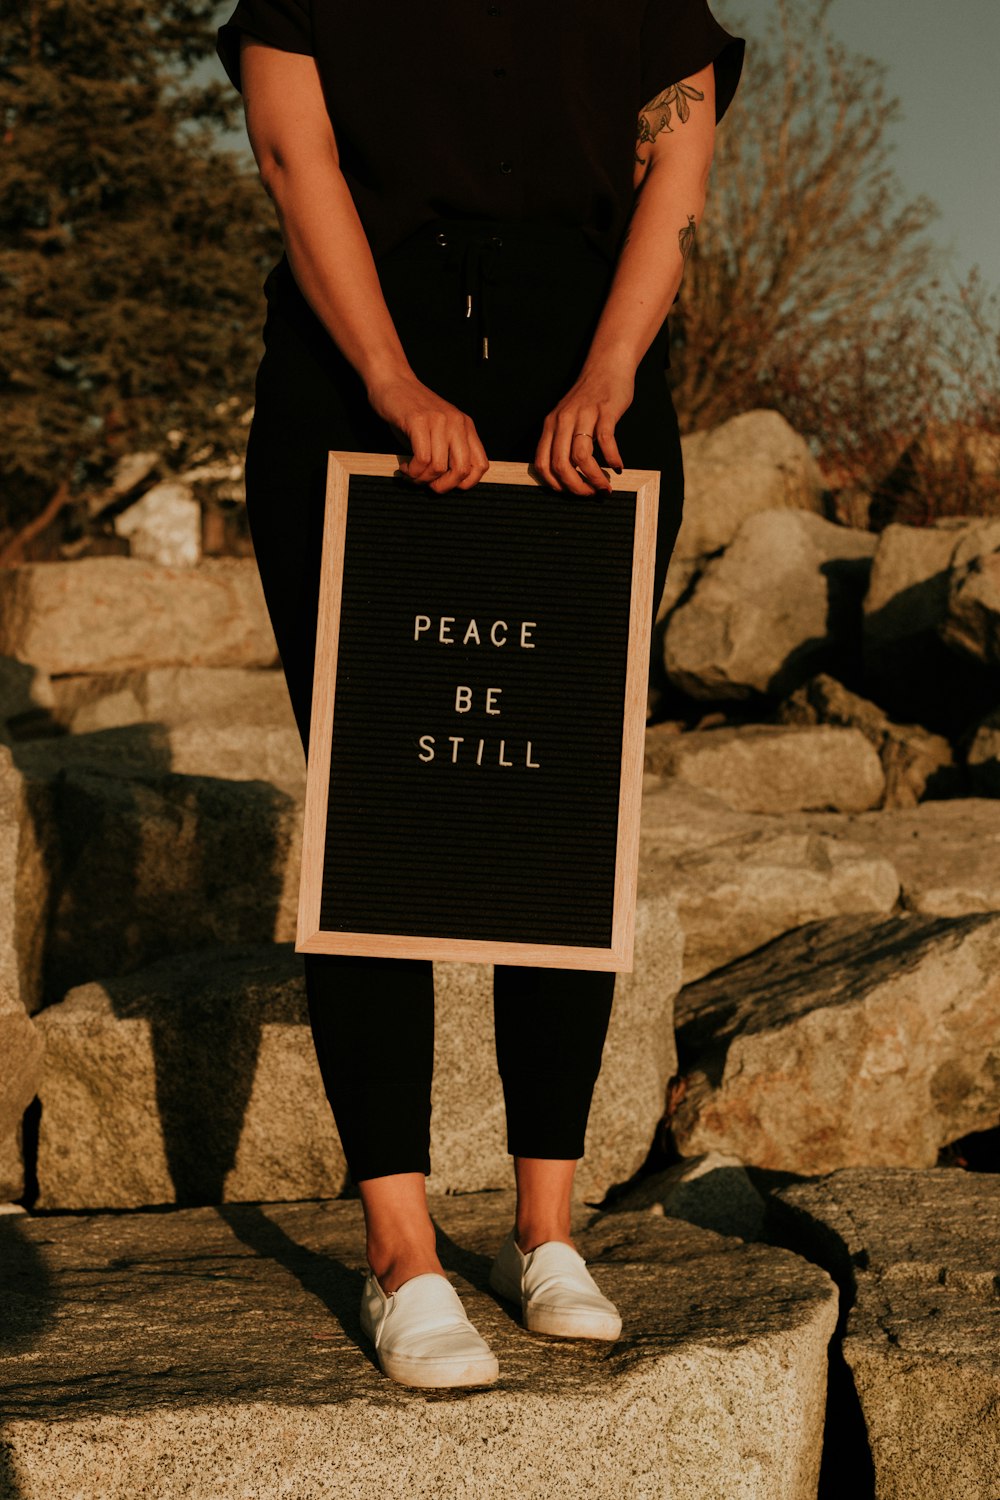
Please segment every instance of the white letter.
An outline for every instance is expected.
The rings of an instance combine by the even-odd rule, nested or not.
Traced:
[[[476,645],[481,645],[481,641],[475,619],[471,619],[468,626],[462,643],[464,644],[468,642],[470,635],[474,636]]]
[[[497,688],[491,687],[486,690],[486,712],[492,714],[499,714],[501,709],[492,707],[494,695],[502,692],[502,688]]]
[[[430,617],[423,615],[416,615],[415,620],[414,640],[418,640],[421,631],[428,629],[431,622]]]
[[[499,764],[502,766],[509,766],[513,765],[513,761],[505,761],[503,757],[505,745],[505,741],[501,738],[499,753]]]
[[[439,625],[439,640],[443,643],[449,644],[454,643],[450,636],[446,633],[446,623],[453,623],[455,617],[441,617]]]
[[[476,761],[477,765],[481,765],[484,746],[484,741],[481,737],[479,741]]]
[[[496,646],[501,646],[506,643],[506,635],[503,640],[497,641],[495,637],[497,626],[503,626],[506,631],[506,621],[499,620],[494,622],[491,628],[491,641]]]
[[[423,735],[418,742],[421,748],[429,750],[429,754],[422,754],[418,757],[425,763],[434,760],[434,736]]]
[[[470,687],[462,685],[456,685],[455,712],[467,712],[472,705],[472,693]]]
[[[527,648],[534,649],[535,643],[526,639],[526,631],[529,626],[534,626],[538,622],[524,621],[521,625],[521,646]]]
[[[532,768],[540,768],[538,763],[531,761],[531,743],[530,739],[527,743],[526,760],[526,766]]]
[[[458,745],[464,741],[464,737],[458,736],[448,736],[449,739],[453,745],[452,763],[456,763],[458,750]]]

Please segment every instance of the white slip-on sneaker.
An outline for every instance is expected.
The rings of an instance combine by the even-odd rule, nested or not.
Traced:
[[[516,1231],[512,1229],[504,1240],[490,1270],[489,1284],[498,1294],[521,1305],[524,1327],[530,1331],[559,1337],[615,1340],[619,1337],[622,1325],[621,1316],[613,1302],[603,1295],[587,1268],[585,1260],[574,1247],[561,1241],[545,1241],[525,1255],[516,1243]]]
[[[369,1271],[362,1294],[361,1327],[374,1343],[380,1368],[386,1376],[403,1384],[424,1388],[484,1385],[494,1382],[499,1376],[498,1359],[473,1326],[456,1291],[446,1276],[436,1272],[422,1273],[403,1282],[393,1293],[385,1293],[373,1272]]]

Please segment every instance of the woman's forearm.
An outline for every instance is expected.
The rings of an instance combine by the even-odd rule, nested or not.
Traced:
[[[638,117],[633,209],[606,304],[587,357],[586,366],[614,367],[632,375],[667,316],[678,290],[704,209],[715,141],[715,65],[711,63],[697,73],[664,89],[643,108]]]
[[[686,157],[676,161],[668,157],[652,161],[640,187],[609,293],[584,366],[617,366],[633,374],[667,315],[681,283],[686,260],[704,210],[710,164]]]
[[[314,312],[366,385],[409,370],[408,361],[385,303],[374,260],[353,199],[336,159],[317,155],[288,166],[274,160],[260,171],[265,188],[274,202],[288,259],[295,279]]]

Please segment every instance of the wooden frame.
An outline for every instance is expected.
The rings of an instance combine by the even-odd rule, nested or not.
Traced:
[[[400,460],[396,455],[330,451],[328,465],[314,681],[295,952],[342,953],[487,963],[493,962],[631,972],[633,958],[638,861],[659,474],[656,470],[627,470],[611,476],[612,489],[635,494],[635,519],[622,742],[611,944],[606,948],[362,932],[322,931],[320,924],[323,867],[327,826],[336,672],[340,628],[339,609],[344,569],[349,487],[351,475],[388,476],[398,475]],[[525,463],[493,462],[482,482],[545,487]]]

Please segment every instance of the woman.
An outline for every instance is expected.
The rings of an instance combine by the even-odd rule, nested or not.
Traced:
[[[657,603],[682,513],[683,478],[676,416],[665,379],[668,315],[704,204],[715,129],[739,82],[745,42],[722,29],[703,0],[444,0],[432,8],[388,0],[374,11],[360,0],[242,0],[217,40],[220,59],[244,99],[249,140],[282,229],[286,253],[264,283],[268,306],[246,466],[248,518],[262,583],[303,745],[308,748],[327,450],[411,452],[401,471],[436,494],[477,485],[492,458],[531,463],[546,486],[585,498],[612,487],[607,469],[657,468],[661,475],[654,584]],[[499,1367],[442,1270],[426,1202],[433,1033],[432,961],[309,953],[304,959],[310,1019],[325,1087],[365,1214],[368,1264],[361,1319],[388,1377],[423,1387],[490,1383]],[[517,1186],[517,1217],[491,1268],[491,1286],[520,1305],[526,1328],[565,1337],[617,1338],[621,1317],[590,1276],[569,1232],[572,1189],[611,1011],[614,972],[494,966],[496,1047]]]

